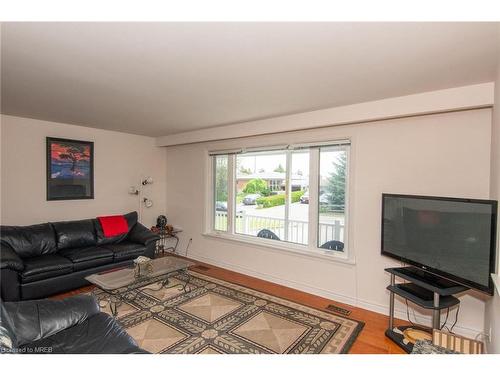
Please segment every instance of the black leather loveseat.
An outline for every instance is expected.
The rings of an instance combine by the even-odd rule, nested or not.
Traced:
[[[0,353],[66,354],[107,354],[148,353],[138,347],[132,337],[128,335],[112,317],[99,311],[99,307],[94,297],[87,295],[81,295],[59,300],[40,300],[13,302],[0,302]]]
[[[128,225],[128,233],[109,238],[104,236],[99,220],[93,219],[48,223],[26,226],[0,226],[0,284],[1,298],[5,301],[11,301],[37,299],[77,288],[88,284],[84,277],[108,269],[128,266],[140,255],[154,258],[156,241],[160,238],[137,221],[137,212],[124,215]]]

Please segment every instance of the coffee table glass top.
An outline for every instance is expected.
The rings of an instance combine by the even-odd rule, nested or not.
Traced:
[[[152,260],[152,272],[140,277],[135,277],[134,272],[134,267],[114,269],[100,273],[93,274],[85,277],[86,280],[104,290],[113,290],[130,286],[138,282],[143,282],[148,279],[152,279],[159,276],[186,269],[191,266],[196,265],[193,262],[179,258],[170,256]]]

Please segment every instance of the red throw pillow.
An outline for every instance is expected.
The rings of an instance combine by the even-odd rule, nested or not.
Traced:
[[[123,215],[116,215],[114,216],[102,216],[97,218],[101,225],[103,232],[104,236],[108,238],[124,234],[128,232],[128,223]]]

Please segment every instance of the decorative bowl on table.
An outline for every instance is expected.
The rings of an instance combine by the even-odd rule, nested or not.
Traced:
[[[149,257],[140,256],[134,260],[134,275],[136,278],[143,277],[153,272],[153,268],[152,261]]]

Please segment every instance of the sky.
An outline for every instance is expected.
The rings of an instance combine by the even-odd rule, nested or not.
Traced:
[[[252,173],[256,173],[262,169],[267,172],[273,172],[280,164],[286,169],[286,158],[285,153],[281,152],[280,153],[262,154],[257,156],[253,155],[237,155],[238,161],[239,163],[241,159],[241,166],[250,169]],[[322,176],[327,176],[334,171],[334,162],[336,162],[343,151],[323,151],[320,155],[320,171]],[[309,175],[309,151],[304,152],[294,152],[292,155],[292,174],[296,174],[300,170],[305,178]]]

